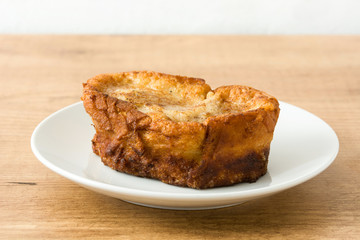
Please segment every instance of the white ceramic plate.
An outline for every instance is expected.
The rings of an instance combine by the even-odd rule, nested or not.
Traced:
[[[167,185],[159,181],[132,176],[115,171],[103,165],[99,157],[92,153],[91,142],[94,132],[90,118],[86,113],[80,101],[56,112],[40,123],[34,131],[31,140],[31,147],[37,158],[46,166],[55,172],[91,190],[136,204],[160,208],[173,209],[184,209],[188,210],[216,208],[234,205],[250,200],[270,195],[295,186],[308,180],[325,170],[333,161],[338,153],[339,143],[336,135],[329,125],[311,113],[289,104],[280,102],[281,113],[275,131],[269,158],[268,173],[254,183],[243,183],[227,187],[202,190],[198,190]]]

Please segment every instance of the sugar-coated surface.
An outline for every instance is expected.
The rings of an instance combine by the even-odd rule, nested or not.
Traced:
[[[204,122],[208,117],[226,114],[237,113],[243,111],[247,111],[258,108],[264,101],[252,101],[252,99],[258,92],[253,89],[245,87],[239,92],[240,94],[229,99],[229,95],[237,95],[229,91],[212,91],[208,85],[185,84],[184,86],[177,86],[177,83],[172,84],[168,82],[164,82],[160,79],[153,79],[149,81],[141,80],[138,75],[129,75],[124,78],[123,76],[119,77],[117,83],[112,82],[112,85],[103,89],[106,94],[124,101],[132,102],[140,112],[152,115],[155,114],[161,118],[169,119],[176,122]]]

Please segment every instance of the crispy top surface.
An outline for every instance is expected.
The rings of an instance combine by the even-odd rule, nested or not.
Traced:
[[[278,103],[275,98],[261,91],[245,86],[224,86],[213,90],[207,85],[203,79],[169,75],[155,72],[141,71],[143,72],[133,72],[109,74],[102,74],[88,80],[88,84],[92,86],[99,91],[112,97],[131,103],[140,111],[148,115],[154,119],[170,120],[176,122],[203,122],[209,117],[226,115],[231,114],[239,114],[261,108],[268,110],[272,110],[278,107]]]

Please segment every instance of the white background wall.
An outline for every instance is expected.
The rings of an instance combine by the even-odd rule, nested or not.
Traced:
[[[17,34],[134,34],[360,34],[360,0],[0,0],[0,33]]]

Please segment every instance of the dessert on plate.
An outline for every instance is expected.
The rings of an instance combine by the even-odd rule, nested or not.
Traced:
[[[138,176],[157,179],[169,184],[199,189],[231,185],[242,182],[253,182],[266,173],[270,148],[274,130],[280,111],[278,101],[273,97],[263,92],[247,86],[223,86],[213,90],[202,79],[171,75],[147,71],[97,75],[84,83],[82,99],[86,112],[91,116],[96,133],[92,141],[93,152],[100,156],[103,163],[113,169],[121,172]]]

